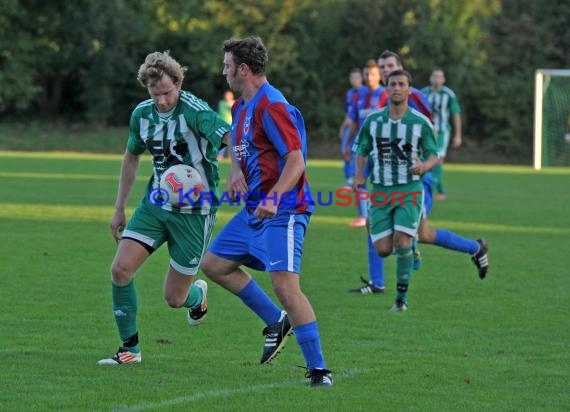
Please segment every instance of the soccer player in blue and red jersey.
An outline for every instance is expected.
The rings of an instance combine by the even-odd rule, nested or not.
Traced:
[[[351,150],[350,138],[351,136],[351,121],[349,117],[349,112],[360,90],[366,88],[363,84],[363,76],[360,68],[355,67],[350,71],[349,80],[351,87],[345,94],[344,107],[345,116],[339,132],[339,136],[341,141],[340,149],[343,157],[343,170],[345,182],[345,187],[351,188],[353,183],[355,168],[353,161],[353,156]]]
[[[228,190],[231,196],[244,193],[245,207],[234,216],[218,235],[203,260],[202,269],[207,276],[238,297],[266,323],[264,348],[261,363],[269,362],[280,350],[293,329],[307,365],[307,374],[310,386],[331,386],[334,380],[324,361],[316,317],[311,304],[300,288],[300,275],[303,241],[314,206],[308,199],[311,191],[305,174],[306,154],[306,135],[303,117],[297,108],[289,104],[281,92],[268,83],[265,72],[267,61],[267,50],[260,38],[251,36],[241,39],[230,39],[224,42],[223,73],[231,89],[242,94],[233,107],[232,133],[232,168],[228,182]],[[269,272],[275,292],[287,312],[282,312],[244,269],[242,265]]]
[[[369,60],[364,69],[364,74],[367,86],[360,89],[353,99],[348,112],[348,116],[350,127],[350,134],[349,144],[347,147],[347,154],[349,153],[352,158],[353,165],[356,156],[351,150],[356,134],[360,128],[368,114],[379,109],[382,94],[385,88],[381,86],[381,79],[379,67],[374,60]],[[359,201],[357,204],[359,215],[356,220],[350,223],[350,227],[362,227],[366,225],[367,211],[367,201]]]
[[[448,249],[470,254],[473,262],[477,269],[480,278],[484,279],[488,271],[489,263],[487,253],[489,244],[483,239],[473,239],[465,238],[449,230],[431,228],[426,221],[432,206],[431,173],[426,173],[422,178],[424,189],[424,203],[418,236],[420,243],[433,244]],[[381,271],[376,267],[383,266],[383,261],[381,257],[375,255],[373,245],[368,239],[368,253],[370,280],[361,278],[365,285],[349,291],[365,294],[384,292],[383,275],[381,279],[377,274]],[[378,61],[381,73],[382,79],[387,79],[390,73],[396,70],[402,70],[403,66],[399,54],[386,50],[380,54]],[[413,88],[409,98],[409,106],[417,110],[433,121],[430,107],[426,97],[420,90]],[[414,269],[418,270],[421,263],[421,256],[415,244],[413,249],[414,257]],[[383,107],[388,104],[388,95],[386,91],[381,97],[380,105]]]

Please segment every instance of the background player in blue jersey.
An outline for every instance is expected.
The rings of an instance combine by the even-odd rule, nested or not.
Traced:
[[[488,246],[486,240],[465,238],[451,231],[443,229],[433,229],[428,225],[427,218],[432,208],[431,183],[431,173],[426,173],[422,178],[424,189],[424,204],[418,237],[420,243],[432,244],[456,251],[470,254],[472,261],[476,267],[480,278],[485,278],[489,267],[489,262],[487,254]],[[365,286],[349,290],[353,292],[364,294],[385,292],[383,272],[383,262],[382,258],[375,254],[373,246],[368,236],[368,243],[369,279],[361,278]],[[393,51],[385,50],[379,55],[378,64],[380,68],[382,79],[387,79],[390,73],[396,70],[402,70],[403,66],[399,55]],[[425,96],[419,89],[413,88],[408,100],[409,106],[417,110],[432,120],[431,109]],[[414,270],[420,269],[421,261],[421,256],[416,245],[414,245]],[[386,91],[382,94],[381,105],[383,107],[388,103],[388,95]]]
[[[374,60],[369,60],[366,65],[363,71],[366,82],[366,87],[362,87],[353,98],[351,106],[349,107],[348,116],[350,126],[349,139],[349,144],[346,148],[346,153],[352,157],[352,162],[354,163],[356,156],[352,151],[352,144],[357,133],[364,121],[367,115],[376,110],[380,107],[380,98],[384,90],[381,84],[380,70]],[[350,227],[362,227],[366,226],[366,222],[368,205],[367,201],[357,201],[358,215],[357,219],[349,224]],[[366,185],[361,189],[366,192]]]
[[[345,115],[339,132],[341,143],[340,148],[343,159],[343,171],[345,182],[345,187],[352,188],[354,177],[354,166],[352,153],[350,149],[350,143],[351,121],[349,117],[349,111],[360,89],[363,88],[363,78],[361,68],[353,68],[349,75],[349,82],[352,87],[346,91],[344,102],[344,111]]]
[[[322,352],[316,316],[309,301],[300,289],[300,275],[303,240],[315,205],[306,201],[310,191],[305,172],[306,154],[306,138],[303,118],[299,110],[289,104],[281,92],[268,83],[265,72],[267,61],[267,51],[261,39],[252,36],[241,39],[231,39],[224,42],[223,73],[230,87],[242,95],[233,106],[232,139],[232,168],[228,184],[229,193],[247,193],[245,200],[246,205],[221,231],[204,258],[202,269],[206,275],[239,298],[267,324],[264,333],[266,338],[261,363],[269,362],[279,351],[293,328],[307,365],[307,374],[310,386],[330,386],[333,382],[331,373],[326,367]],[[269,272],[275,292],[286,311],[282,313],[241,265]]]

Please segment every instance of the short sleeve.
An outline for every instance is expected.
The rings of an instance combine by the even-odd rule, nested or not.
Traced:
[[[198,134],[210,142],[214,148],[219,149],[221,145],[223,136],[230,131],[230,126],[214,111],[209,110],[207,111],[201,111],[196,114],[195,124]]]
[[[139,118],[134,112],[131,116],[129,128],[129,134],[127,144],[127,150],[134,155],[139,155],[143,153],[146,149],[146,144],[140,136],[140,127]]]
[[[372,139],[370,135],[370,122],[368,117],[364,123],[357,135],[353,144],[352,151],[356,153],[361,156],[368,157],[372,149]]]

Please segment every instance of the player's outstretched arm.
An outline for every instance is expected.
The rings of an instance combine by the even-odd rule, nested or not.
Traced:
[[[452,119],[453,125],[454,135],[452,143],[453,147],[456,148],[460,147],[462,143],[462,139],[461,128],[462,127],[460,114],[457,113],[453,115]]]
[[[360,191],[365,184],[366,180],[364,176],[364,170],[368,162],[368,158],[361,155],[357,155],[356,160],[356,165],[355,176],[353,184],[353,191],[356,192]]]
[[[127,150],[125,152],[121,168],[120,178],[114,215],[111,222],[110,227],[113,236],[117,242],[120,238],[120,233],[124,228],[126,224],[126,218],[125,209],[128,196],[135,181],[138,170],[140,156],[132,154]]]

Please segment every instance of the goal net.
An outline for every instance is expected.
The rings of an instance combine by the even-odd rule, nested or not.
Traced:
[[[535,74],[534,156],[534,168],[539,170],[543,167],[554,166],[570,166],[570,70],[560,70],[538,69]]]

